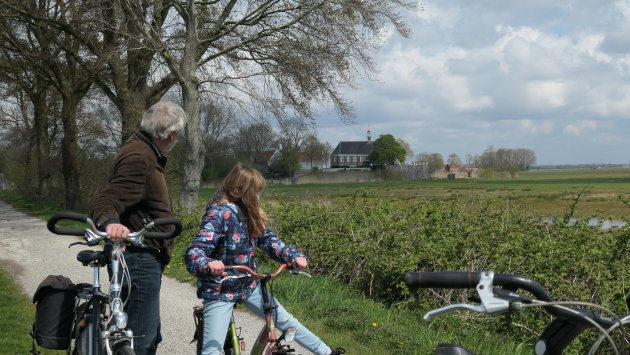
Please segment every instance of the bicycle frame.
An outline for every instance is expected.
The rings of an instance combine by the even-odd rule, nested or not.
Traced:
[[[276,344],[277,336],[275,330],[275,324],[273,320],[273,311],[276,307],[271,304],[269,296],[267,292],[267,279],[261,279],[260,284],[263,300],[263,308],[265,324],[261,330],[253,346],[251,353],[253,355],[260,355],[264,353],[268,346]],[[271,353],[271,349],[269,349],[268,353]]]
[[[126,273],[123,255],[118,244],[114,244],[111,251],[111,257],[104,251],[84,250],[77,255],[77,259],[87,266],[89,265],[93,270],[93,279],[92,284],[80,284],[85,288],[89,287],[90,292],[78,296],[76,313],[80,307],[84,308],[77,318],[78,326],[77,342],[75,346],[78,354],[96,355],[103,353],[112,354],[116,348],[127,346],[133,350],[133,332],[126,329],[127,315],[123,310],[124,304],[121,297],[122,282]],[[108,264],[111,259],[112,276],[108,295],[101,292],[100,273],[100,268]],[[85,300],[86,305],[82,307],[81,300]],[[111,320],[115,321],[108,326]],[[82,343],[87,340],[87,344]],[[120,275],[122,270],[123,276]]]
[[[224,346],[225,355],[241,355],[241,338],[239,338],[234,320],[234,316],[232,315],[226,339],[226,346]]]

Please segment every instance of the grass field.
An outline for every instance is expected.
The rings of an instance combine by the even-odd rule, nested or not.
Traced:
[[[608,218],[620,219],[630,213],[630,207],[621,200],[630,199],[630,184],[630,168],[610,168],[606,169],[536,170],[525,172],[514,178],[500,177],[479,179],[443,180],[387,181],[358,183],[275,185],[268,185],[265,194],[266,199],[293,199],[318,201],[327,200],[333,203],[341,199],[358,198],[367,200],[374,199],[446,199],[457,197],[464,200],[482,197],[496,197],[528,205],[538,214],[545,217],[552,216],[563,217],[577,200],[574,212],[574,217],[588,217],[597,213]],[[200,195],[200,203],[205,203],[215,189],[203,189]]]

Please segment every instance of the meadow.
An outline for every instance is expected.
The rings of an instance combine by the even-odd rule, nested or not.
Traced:
[[[264,198],[273,201],[284,201],[288,200],[318,202],[326,201],[332,204],[358,197],[368,200],[395,199],[405,201],[421,199],[436,200],[446,200],[456,197],[464,201],[471,201],[481,197],[501,199],[508,203],[513,202],[530,206],[537,215],[544,217],[563,217],[568,213],[572,213],[573,217],[589,217],[597,214],[615,219],[622,219],[630,213],[627,201],[630,197],[630,168],[604,168],[600,169],[563,169],[533,170],[520,173],[516,178],[498,174],[491,178],[444,180],[377,181],[373,182],[325,184],[297,184],[291,185],[269,184],[264,193]],[[216,189],[207,187],[200,192],[199,204],[204,204]]]

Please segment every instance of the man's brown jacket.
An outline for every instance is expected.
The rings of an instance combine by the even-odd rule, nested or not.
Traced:
[[[163,217],[172,217],[171,202],[166,181],[164,169],[167,160],[153,143],[149,135],[143,132],[136,132],[123,146],[115,161],[109,183],[101,194],[95,201],[92,208],[92,216],[98,228],[104,230],[106,225],[113,223],[120,223],[128,227],[132,231],[139,231],[146,221]],[[172,239],[167,241],[145,238],[145,245],[155,251],[159,251],[161,260],[166,264],[171,260],[174,242]],[[163,231],[168,227],[158,227],[154,230]]]

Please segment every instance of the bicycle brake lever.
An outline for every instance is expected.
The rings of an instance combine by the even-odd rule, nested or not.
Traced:
[[[480,275],[480,280],[476,288],[482,304],[483,312],[493,315],[506,312],[510,309],[510,301],[494,296],[494,291],[493,282],[494,272],[482,272]]]
[[[290,272],[292,274],[296,275],[300,275],[305,276],[310,278],[312,277],[309,273],[299,270],[295,269],[291,269]]]
[[[486,311],[485,307],[481,305],[476,306],[467,304],[454,304],[446,306],[433,310],[427,312],[423,317],[424,320],[427,321],[432,318],[436,317],[442,314],[450,312],[456,310],[468,310],[477,312],[482,313]]]
[[[511,308],[511,304],[508,300],[495,296],[494,291],[493,282],[494,272],[482,272],[480,275],[480,280],[476,287],[476,288],[481,304],[476,306],[467,304],[456,304],[443,307],[427,312],[423,318],[427,320],[435,316],[455,310],[469,310],[481,313],[486,313],[491,315],[503,313],[509,311]],[[513,305],[514,309],[519,309],[520,302],[515,302]],[[500,292],[504,296],[509,294],[516,299],[515,294]]]
[[[75,245],[88,245],[89,247],[89,244],[85,242],[75,242],[70,244],[69,244],[68,248],[70,248]]]
[[[132,238],[128,238],[126,241],[130,244],[134,246],[141,247],[144,245],[144,240],[143,235],[139,235],[138,237]]]
[[[247,275],[229,275],[231,276],[227,276],[221,279],[219,283],[221,283],[225,281],[226,280],[230,279],[234,279],[245,278],[249,276]]]

